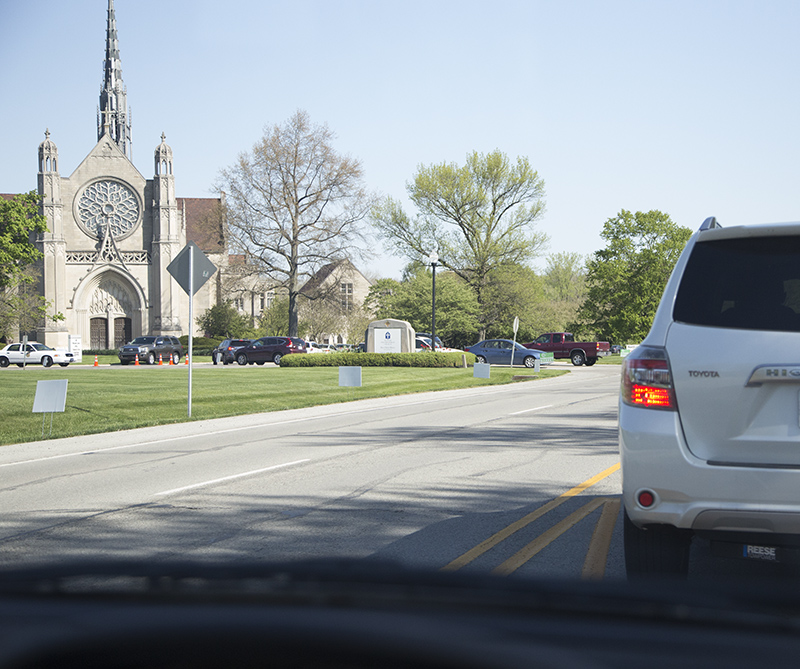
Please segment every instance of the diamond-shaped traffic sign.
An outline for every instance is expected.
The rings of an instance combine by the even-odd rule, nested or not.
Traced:
[[[168,271],[188,295],[193,296],[206,282],[216,272],[217,268],[194,242],[190,241],[186,245],[167,267]]]

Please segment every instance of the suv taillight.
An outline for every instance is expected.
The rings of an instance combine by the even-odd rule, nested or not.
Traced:
[[[657,347],[640,346],[624,361],[622,370],[621,397],[624,403],[635,407],[669,410],[677,410],[670,366],[665,350]]]

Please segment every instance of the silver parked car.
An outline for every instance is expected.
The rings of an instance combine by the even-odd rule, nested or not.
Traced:
[[[722,227],[713,218],[707,219],[686,245],[668,283],[648,336],[624,361],[619,410],[620,446],[623,480],[625,558],[628,575],[656,572],[686,575],[693,537],[708,539],[714,554],[754,560],[781,561],[800,546],[800,282],[800,223]]]

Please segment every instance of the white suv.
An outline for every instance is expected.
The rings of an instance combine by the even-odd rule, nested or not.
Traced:
[[[619,433],[623,480],[625,560],[628,576],[650,573],[686,574],[692,536],[708,537],[715,554],[779,562],[800,547],[800,223],[746,226],[723,228],[709,217],[688,242],[667,285],[647,338],[624,360],[619,411]]]

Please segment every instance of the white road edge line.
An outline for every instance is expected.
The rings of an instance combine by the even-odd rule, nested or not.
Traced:
[[[315,416],[309,416],[272,422],[268,421],[244,426],[240,426],[195,434],[189,434],[104,448],[97,448],[84,451],[62,454],[0,464],[0,468],[16,466],[72,457],[98,454],[117,450],[149,446],[203,436],[226,434],[242,431],[309,421],[327,418],[381,410],[387,407],[370,407],[354,410],[346,408],[339,412]],[[428,405],[434,402],[446,401],[452,398],[442,397],[398,404],[389,408],[401,408],[419,405]],[[488,386],[494,389],[506,389],[514,387],[509,385],[507,386]],[[480,393],[471,393],[465,396],[473,396]]]
[[[186,486],[156,493],[152,496],[161,496],[193,489],[252,475],[272,470],[274,470],[311,461],[309,458],[296,461],[290,462],[250,471],[238,474],[216,479]]]
[[[540,410],[552,407],[554,405],[544,405],[546,406],[542,406],[528,409],[520,411],[510,413],[509,415],[517,415]]]

